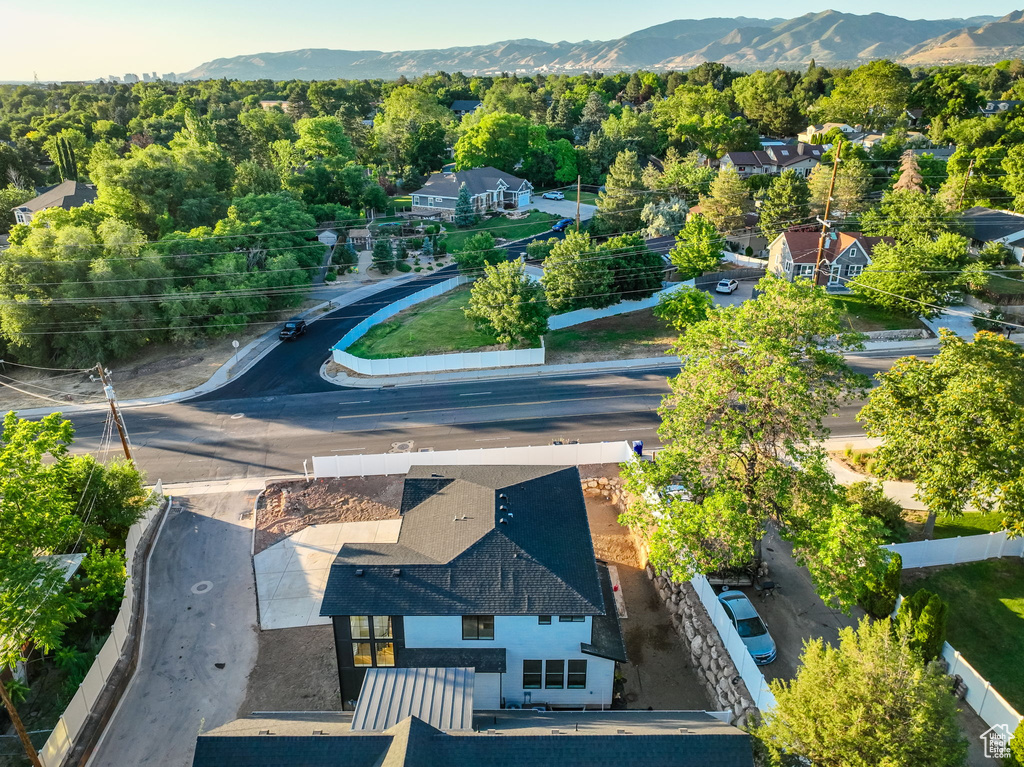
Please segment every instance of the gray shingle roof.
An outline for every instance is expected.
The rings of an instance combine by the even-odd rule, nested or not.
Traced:
[[[464,170],[453,173],[435,173],[430,176],[422,188],[410,193],[422,195],[457,198],[462,183],[465,183],[471,196],[477,196],[497,189],[499,180],[503,180],[510,190],[517,190],[525,185],[532,188],[528,181],[491,167],[483,167]]]
[[[998,240],[1024,230],[1024,216],[1018,214],[977,206],[969,209],[960,214],[960,219],[963,223],[968,233],[973,239],[984,242]]]
[[[753,756],[749,735],[702,712],[650,712],[646,711],[586,712],[503,711],[477,712],[474,718],[475,732],[442,732],[412,716],[382,733],[355,733],[329,713],[321,724],[304,715],[282,715],[274,719],[238,720],[199,737],[192,767],[373,767],[381,765],[400,767],[448,767],[455,764],[477,767],[512,767],[551,765],[562,767],[753,767]],[[269,730],[279,735],[258,735],[259,730]],[[313,729],[323,730],[323,735],[310,735]]]
[[[480,106],[482,102],[477,100],[456,100],[452,103],[451,110],[455,112],[471,112]]]
[[[506,648],[455,648],[451,647],[435,648],[417,648],[403,647],[398,653],[396,660],[398,666],[408,668],[431,668],[447,666],[454,666],[474,669],[478,673],[507,673]]]
[[[69,180],[48,189],[38,196],[11,210],[26,209],[33,213],[52,208],[60,207],[68,210],[95,201],[97,194],[95,187],[77,181]]]
[[[320,615],[454,615],[477,614],[510,615],[604,615],[605,607],[577,468],[571,467],[466,466],[462,467],[413,467],[405,481],[402,525],[397,544],[346,544],[340,549],[327,581]]]
[[[602,616],[593,616],[592,621],[592,630],[591,643],[582,645],[582,652],[620,662],[627,662],[626,648],[614,600],[614,593],[609,570],[607,566],[600,563],[598,567],[606,613]]]

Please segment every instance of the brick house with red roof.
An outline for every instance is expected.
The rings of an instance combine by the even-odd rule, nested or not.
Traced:
[[[893,243],[892,237],[871,237],[855,232],[839,232],[827,234],[823,251],[821,269],[816,284],[832,288],[845,288],[850,279],[855,279],[871,261],[871,253],[879,242]],[[807,231],[787,231],[777,236],[768,246],[769,258],[767,272],[791,281],[798,277],[811,279],[814,273],[821,232]]]

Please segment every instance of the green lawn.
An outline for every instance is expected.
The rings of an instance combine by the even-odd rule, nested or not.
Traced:
[[[841,320],[844,326],[858,332],[867,332],[881,330],[890,330],[913,329],[923,327],[920,321],[915,317],[887,310],[870,303],[865,298],[855,295],[833,295],[832,299],[842,313]]]
[[[1000,274],[991,274],[988,283],[982,291],[982,298],[986,292],[1000,296],[1019,296],[1024,297],[1024,272],[1020,268],[1000,267],[996,270]]]
[[[582,191],[580,195],[580,200],[581,204],[585,204],[596,205],[598,194],[592,192]],[[574,202],[576,201],[577,197],[576,189],[572,188],[571,190],[565,190],[565,199]]]
[[[389,214],[393,214],[397,210],[402,211],[411,209],[411,195],[404,195],[391,198],[389,201],[387,211]]]
[[[936,593],[950,604],[947,639],[983,677],[987,679],[1014,708],[1024,711],[1024,624],[1024,567],[1019,559],[1004,558],[953,566],[947,568],[914,571],[904,578],[904,596],[924,588]]]
[[[370,359],[378,359],[448,353],[497,344],[494,336],[479,331],[464,315],[463,310],[468,304],[470,296],[469,285],[409,308],[389,321],[376,326],[346,350],[355,356]]]
[[[448,233],[447,242],[448,251],[453,252],[459,250],[467,239],[475,234],[485,231],[491,232],[495,237],[513,240],[540,234],[549,230],[552,224],[558,220],[557,216],[533,210],[527,217],[517,220],[512,220],[499,216],[480,221],[473,226],[465,229],[460,229],[449,223],[444,224],[445,228]]]
[[[548,362],[560,362],[594,360],[622,358],[657,357],[664,353],[678,337],[665,322],[655,317],[651,308],[620,315],[613,316],[550,332],[545,336],[546,356]]]
[[[969,512],[955,518],[941,517],[937,518],[935,529],[935,538],[949,538],[981,534],[985,534],[1002,530],[1003,515],[996,513],[987,513]]]

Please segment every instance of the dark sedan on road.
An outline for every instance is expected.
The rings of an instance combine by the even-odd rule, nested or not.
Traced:
[[[552,231],[561,232],[565,231],[566,229],[574,223],[573,219],[567,218],[563,218],[550,227]]]

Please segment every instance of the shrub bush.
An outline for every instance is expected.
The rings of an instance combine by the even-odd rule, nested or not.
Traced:
[[[413,267],[405,261],[398,261],[396,264],[397,271],[405,273],[411,272]]]
[[[897,613],[895,623],[897,629],[909,634],[912,646],[919,650],[925,662],[929,662],[939,657],[945,640],[948,617],[948,604],[937,595],[929,591],[921,589],[903,600]]]
[[[889,617],[895,609],[900,587],[900,579],[902,568],[902,557],[896,553],[890,553],[887,567],[880,580],[872,585],[861,597],[861,606],[872,617],[878,619]]]
[[[326,282],[333,282],[337,280],[337,273],[332,269],[327,272],[324,278]]]
[[[903,511],[901,506],[886,495],[880,482],[862,481],[851,484],[846,491],[849,502],[859,505],[864,515],[877,519],[886,527],[887,542],[892,543],[906,541],[909,536],[907,527],[903,517]],[[869,467],[874,463],[873,459],[867,463]]]

